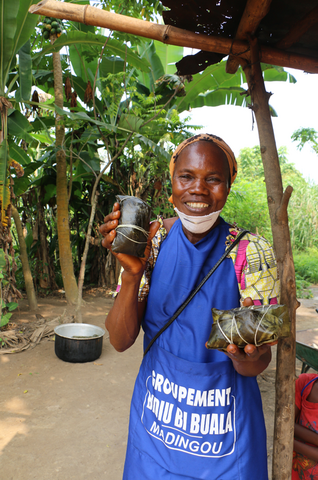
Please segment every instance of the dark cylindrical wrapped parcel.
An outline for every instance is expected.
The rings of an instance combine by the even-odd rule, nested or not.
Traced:
[[[121,214],[116,231],[116,236],[112,244],[112,251],[116,253],[122,253],[138,257],[144,257],[145,248],[146,248],[150,224],[151,213],[151,209],[149,205],[139,198],[131,196],[118,195],[116,198],[120,205],[120,210]]]

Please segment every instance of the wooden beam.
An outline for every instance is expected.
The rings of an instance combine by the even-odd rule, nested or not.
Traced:
[[[235,56],[250,60],[250,48],[248,43],[244,41],[199,34],[168,25],[160,25],[126,16],[113,13],[88,5],[78,5],[52,0],[44,0],[39,3],[30,7],[29,12],[31,13],[79,22],[89,25],[93,25],[136,35],[143,37],[160,41],[163,43],[198,49],[226,55],[231,54]],[[318,73],[318,58],[288,53],[281,50],[277,50],[266,46],[262,46],[260,52],[260,61],[274,65],[304,70],[311,73]]]
[[[272,475],[272,480],[290,480],[291,474],[293,453],[295,389],[295,338],[296,310],[300,304],[296,298],[296,288],[295,275],[288,222],[287,206],[293,189],[289,185],[284,192],[283,187],[279,161],[268,102],[269,96],[266,92],[258,55],[257,39],[252,39],[251,44],[252,59],[250,65],[244,70],[246,75],[252,102],[252,106],[256,119],[258,130],[261,154],[264,168],[268,205],[273,236],[273,244],[276,257],[281,285],[281,303],[288,306],[291,323],[291,335],[286,338],[280,339],[277,346],[275,418]]]
[[[258,26],[261,21],[267,14],[270,8],[272,0],[248,0],[245,9],[241,18],[240,23],[235,36],[235,40],[246,40],[253,36]],[[240,59],[232,55],[230,55],[227,61],[226,68],[226,72],[231,74],[235,74],[240,64]]]
[[[298,22],[294,26],[284,38],[277,42],[275,48],[284,50],[289,48],[295,43],[313,26],[318,23],[318,6],[317,6]]]

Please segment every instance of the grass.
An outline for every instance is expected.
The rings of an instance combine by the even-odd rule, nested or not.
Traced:
[[[296,282],[297,298],[312,298],[312,293],[309,287],[313,284],[318,284],[318,248],[308,248],[303,251],[298,251],[294,252],[294,259]]]

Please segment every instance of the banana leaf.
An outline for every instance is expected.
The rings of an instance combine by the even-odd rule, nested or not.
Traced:
[[[228,344],[234,344],[243,349],[247,344],[252,344],[258,346],[268,343],[274,342],[280,338],[289,336],[290,332],[290,322],[287,305],[272,305],[254,306],[236,308],[229,310],[224,310],[212,309],[213,323],[210,335],[206,344],[207,348],[212,349],[226,350]]]

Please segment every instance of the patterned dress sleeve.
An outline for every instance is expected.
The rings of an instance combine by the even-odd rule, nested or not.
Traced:
[[[251,297],[255,305],[260,305],[277,304],[280,300],[280,282],[279,282],[277,265],[273,249],[269,242],[265,238],[248,232],[230,254],[233,261],[238,283],[240,293],[242,302],[246,297]],[[230,234],[227,238],[228,242],[232,242],[240,230],[236,227],[230,227]]]
[[[152,241],[151,251],[146,267],[145,271],[143,275],[140,283],[138,297],[138,301],[140,302],[146,299],[148,295],[150,286],[151,275],[155,265],[157,259],[161,244],[167,235],[167,231],[163,225],[163,221],[162,217],[158,217],[158,219],[160,226],[155,236]],[[121,279],[123,268],[121,268],[118,280],[118,284],[116,290],[113,295],[113,297],[116,297],[121,287]]]

